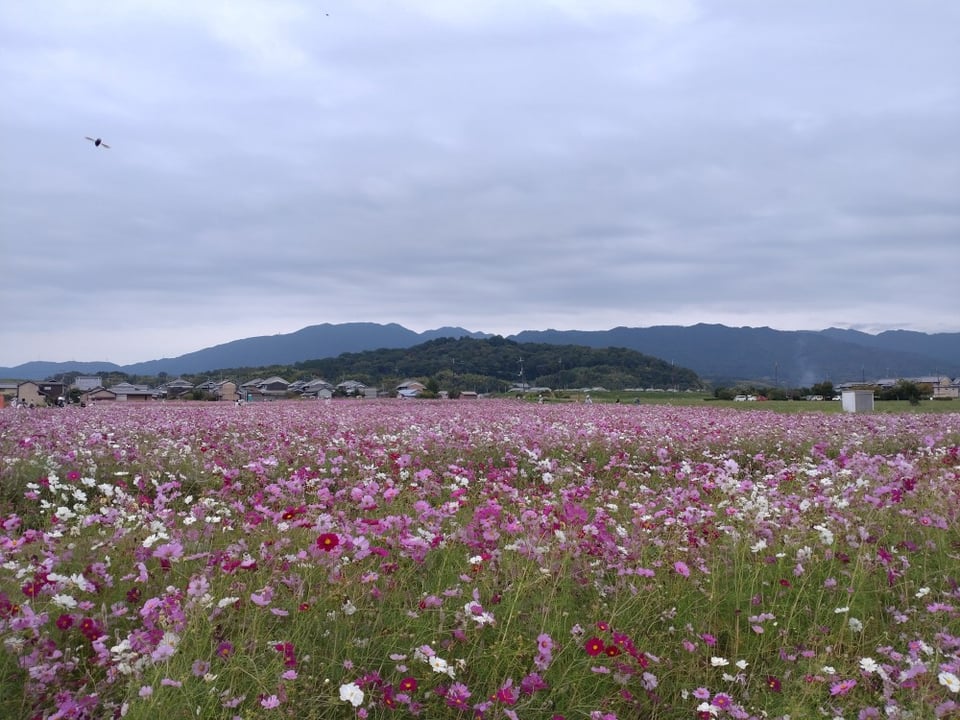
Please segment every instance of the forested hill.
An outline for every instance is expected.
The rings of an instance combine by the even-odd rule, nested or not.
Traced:
[[[621,348],[591,348],[584,346],[516,342],[498,336],[485,339],[464,337],[435,339],[409,348],[366,351],[301,362],[290,366],[287,381],[299,377],[320,377],[335,383],[344,379],[355,379],[370,385],[384,385],[407,378],[438,378],[447,386],[469,389],[493,390],[524,381],[529,385],[555,388],[604,387],[615,389],[630,387],[678,387],[682,389],[703,387],[700,379],[693,371],[635,351]],[[250,368],[216,370],[220,375],[241,377],[251,374]],[[283,371],[284,367],[272,366],[268,372]]]

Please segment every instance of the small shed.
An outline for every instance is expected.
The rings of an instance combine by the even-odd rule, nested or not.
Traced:
[[[841,398],[843,411],[856,413],[863,412],[870,412],[874,410],[874,392],[871,390],[843,390]]]

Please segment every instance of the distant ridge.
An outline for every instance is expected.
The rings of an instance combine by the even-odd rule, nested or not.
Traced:
[[[741,381],[801,387],[825,380],[837,382],[888,377],[913,377],[935,375],[960,376],[960,333],[928,334],[898,330],[872,335],[858,331],[833,328],[819,331],[782,331],[769,328],[730,327],[711,323],[689,326],[619,327],[604,331],[556,330],[526,330],[508,338],[520,342],[584,345],[590,347],[624,347],[694,370],[701,378],[723,386]],[[183,355],[121,366],[107,362],[32,362],[11,368],[0,368],[0,378],[40,380],[62,372],[118,371],[132,374],[156,376],[163,371],[171,376],[212,372],[219,369],[284,365],[369,350],[410,347],[442,337],[487,339],[490,333],[474,332],[458,327],[445,327],[418,333],[397,324],[358,323],[328,324],[312,325],[292,333],[240,339]]]
[[[55,374],[74,371],[85,373],[111,371],[154,376],[164,371],[171,376],[202,373],[228,367],[256,367],[279,364],[291,364],[305,360],[337,356],[344,353],[387,348],[404,348],[442,337],[470,337],[481,339],[491,335],[453,327],[444,327],[419,333],[395,324],[363,323],[325,324],[305,327],[292,333],[239,339],[175,357],[140,362],[122,366],[108,362],[53,362],[35,361],[8,368],[0,368],[0,377],[27,380],[40,380]]]
[[[782,331],[769,328],[731,327],[713,324],[699,324],[692,326],[658,326],[647,328],[620,327],[605,331],[524,331],[512,337],[518,341],[586,345],[592,347],[617,346],[635,350],[691,368],[703,378],[719,385],[746,381],[802,387],[826,380],[840,382],[874,378],[940,375],[960,376],[960,333],[931,335],[901,331],[889,332],[874,336],[859,332],[832,329],[821,331]]]

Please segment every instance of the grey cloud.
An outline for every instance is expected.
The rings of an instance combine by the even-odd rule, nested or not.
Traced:
[[[0,7],[0,88],[11,101],[0,121],[7,142],[0,167],[0,236],[9,280],[0,286],[0,303],[19,310],[0,332],[0,363],[59,358],[67,321],[75,352],[104,350],[132,361],[318,322],[395,321],[417,329],[451,323],[499,333],[547,326],[601,328],[624,324],[715,322],[813,328],[830,325],[882,328],[894,320],[918,329],[955,330],[956,285],[960,101],[955,76],[960,50],[952,37],[960,9],[946,0],[916,4],[731,2],[720,4],[554,0],[524,4],[410,2],[402,5],[372,2],[327,12],[302,2],[221,4],[145,3],[79,14],[69,3],[42,12],[22,4]],[[102,134],[115,148],[96,152],[82,137]]]

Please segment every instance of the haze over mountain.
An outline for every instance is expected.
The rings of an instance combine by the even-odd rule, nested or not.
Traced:
[[[694,370],[700,377],[717,385],[748,381],[799,387],[825,380],[839,382],[888,377],[913,377],[933,375],[960,376],[960,333],[929,334],[898,330],[872,335],[858,331],[833,328],[819,331],[782,331],[773,329],[700,324],[691,326],[619,327],[604,331],[527,330],[509,337],[520,342],[584,345],[590,347],[625,347]],[[309,326],[292,333],[241,339],[182,355],[121,366],[105,362],[32,362],[11,368],[0,368],[0,377],[40,380],[62,372],[118,371],[141,375],[157,375],[163,371],[171,376],[210,372],[220,369],[287,364],[383,348],[407,348],[440,337],[491,337],[486,333],[469,331],[459,327],[448,327],[417,333],[397,324],[356,323],[326,324]]]

